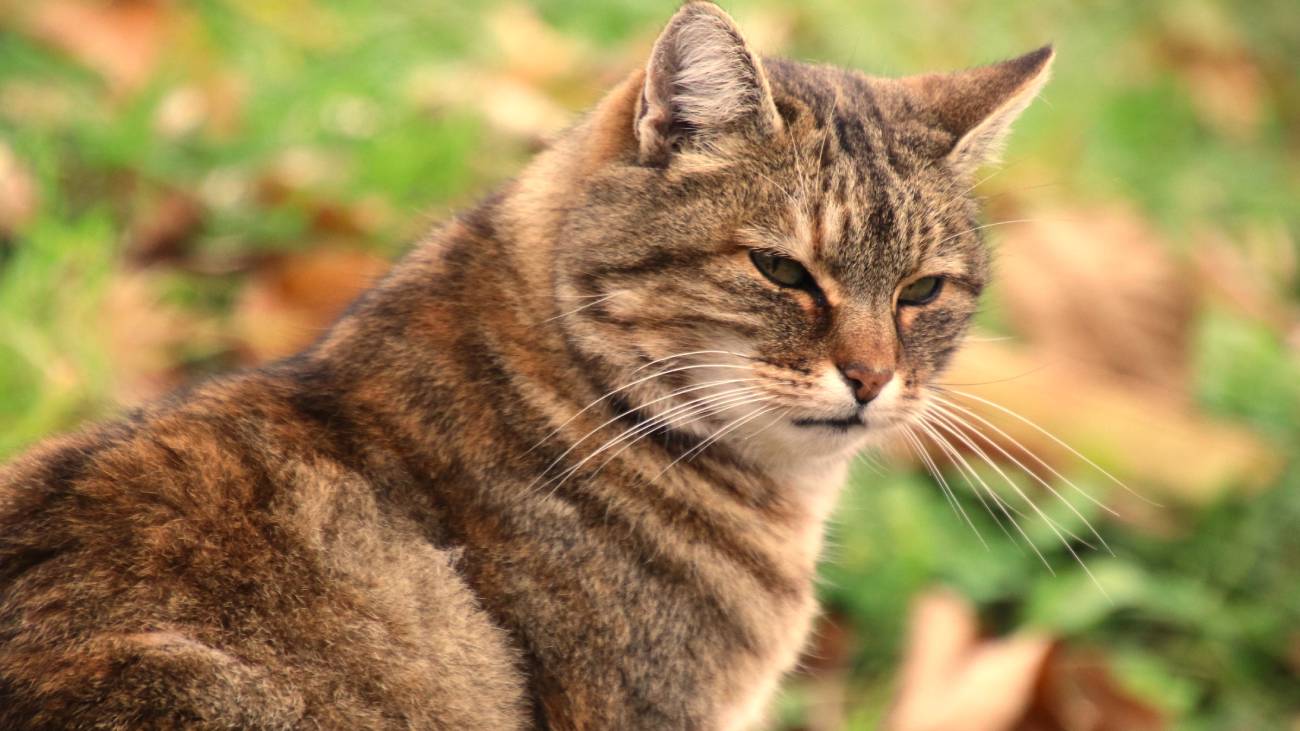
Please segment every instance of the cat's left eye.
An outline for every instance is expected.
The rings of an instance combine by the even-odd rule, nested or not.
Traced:
[[[943,277],[931,276],[919,279],[909,284],[900,291],[898,301],[899,305],[921,305],[926,304],[934,300],[942,289]]]
[[[808,289],[814,285],[811,275],[804,266],[791,258],[758,250],[752,250],[750,256],[755,267],[767,278],[780,286],[793,288]]]

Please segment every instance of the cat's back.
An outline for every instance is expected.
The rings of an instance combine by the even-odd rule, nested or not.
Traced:
[[[457,574],[454,555],[430,545],[415,522],[380,496],[397,473],[372,472],[362,455],[348,455],[300,380],[270,369],[217,381],[130,418],[48,442],[0,471],[0,727],[127,728],[173,725],[220,728],[405,727],[461,720],[460,728],[511,728],[517,724],[520,693],[513,652]]]

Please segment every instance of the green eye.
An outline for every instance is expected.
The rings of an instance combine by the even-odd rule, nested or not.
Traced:
[[[939,293],[942,288],[943,277],[932,276],[919,279],[909,284],[901,290],[898,301],[900,305],[923,305],[932,301]]]
[[[751,259],[755,267],[766,277],[773,282],[784,287],[807,289],[813,285],[812,277],[806,269],[796,261],[790,258],[757,250],[751,250]]]

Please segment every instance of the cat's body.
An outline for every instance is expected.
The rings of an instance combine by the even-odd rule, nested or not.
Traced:
[[[913,391],[940,370],[960,335],[984,279],[985,258],[965,195],[968,170],[1041,83],[1047,52],[976,72],[939,112],[925,101],[945,93],[944,76],[897,82],[782,62],[760,65],[715,7],[689,4],[674,19],[651,60],[513,184],[432,235],[305,354],[263,369],[214,381],[115,423],[45,444],[0,473],[0,728],[744,728],[757,725],[780,678],[795,662],[815,612],[812,586],[822,527],[854,450],[869,434],[907,418]],[[750,263],[752,238],[800,259],[818,284],[788,291],[767,259]],[[897,299],[926,261],[941,262],[948,283],[924,302]]]

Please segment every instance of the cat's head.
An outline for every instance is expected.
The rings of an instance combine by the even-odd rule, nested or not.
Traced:
[[[561,154],[576,158],[558,208],[552,269],[559,320],[592,370],[629,406],[674,428],[787,458],[841,453],[915,416],[964,335],[988,276],[988,258],[970,193],[975,168],[995,153],[1011,123],[1044,84],[1053,53],[1048,47],[1004,63],[955,73],[883,80],[845,69],[758,58],[725,13],[710,3],[690,3],[675,15],[654,46],[647,67],[604,101]]]

